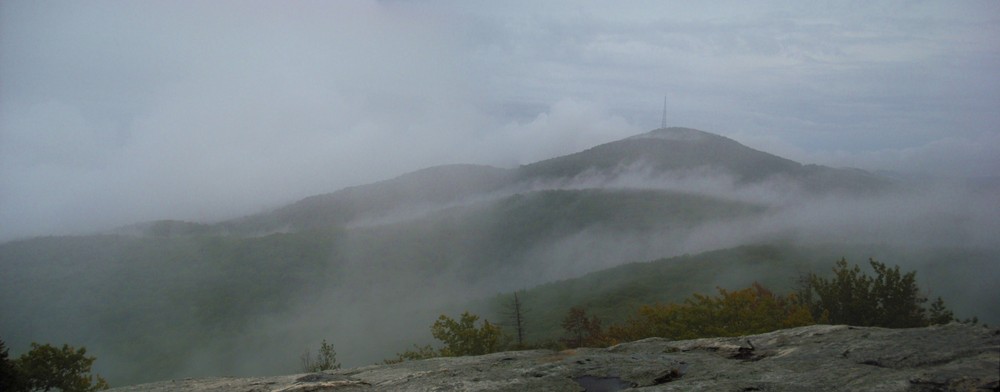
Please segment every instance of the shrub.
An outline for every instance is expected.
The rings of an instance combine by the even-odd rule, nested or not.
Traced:
[[[302,370],[305,372],[318,372],[328,370],[340,369],[341,365],[336,358],[336,352],[334,349],[332,344],[330,344],[324,339],[321,344],[319,351],[313,358],[308,350],[300,357],[302,365]]]
[[[400,363],[405,361],[418,360],[433,358],[440,356],[440,351],[434,349],[431,345],[421,346],[414,345],[414,350],[407,350],[401,353],[397,353],[397,357],[393,359],[387,359],[382,362],[385,364],[393,364]]]
[[[500,328],[496,325],[484,320],[481,327],[477,328],[475,324],[479,317],[465,311],[457,321],[442,314],[432,327],[432,335],[446,346],[440,350],[441,356],[453,356],[480,355],[499,351],[502,346],[503,334]]]
[[[951,311],[946,308],[940,298],[933,302],[929,310],[922,306],[929,300],[921,294],[916,283],[916,272],[901,273],[899,266],[891,268],[873,259],[868,260],[875,273],[874,277],[864,274],[859,265],[849,266],[845,259],[840,259],[833,270],[834,276],[829,279],[812,274],[808,275],[799,291],[803,304],[809,308],[814,318],[821,319],[829,323],[896,328],[917,327],[949,322],[955,319]]]

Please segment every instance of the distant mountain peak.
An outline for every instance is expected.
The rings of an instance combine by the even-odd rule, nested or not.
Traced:
[[[592,147],[586,150],[509,169],[467,164],[437,166],[415,171],[384,181],[342,189],[336,192],[312,196],[268,213],[259,214],[226,223],[230,232],[271,232],[275,230],[317,228],[347,224],[357,221],[380,219],[402,212],[457,205],[467,200],[491,199],[495,195],[510,191],[522,192],[526,186],[553,184],[571,184],[575,181],[602,178],[610,180],[618,176],[639,175],[659,179],[686,173],[721,173],[731,177],[737,185],[760,183],[773,179],[789,182],[811,192],[845,191],[855,193],[884,188],[887,180],[860,171],[837,169],[799,163],[747,147],[732,139],[712,133],[684,127],[667,127]]]
[[[676,127],[669,127],[656,129],[649,132],[633,136],[626,139],[655,139],[673,141],[698,141],[717,140],[724,137],[718,135],[690,128]]]

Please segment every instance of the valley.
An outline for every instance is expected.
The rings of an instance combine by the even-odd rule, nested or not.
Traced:
[[[841,257],[859,263],[871,257],[917,271],[920,285],[945,300],[960,318],[976,316],[990,325],[1000,322],[1000,290],[995,285],[1000,267],[996,202],[989,193],[909,183],[859,170],[802,164],[743,146],[732,139],[693,129],[665,128],[527,165],[507,169],[476,165],[449,165],[423,169],[388,180],[309,197],[271,211],[220,222],[155,221],[90,235],[41,237],[0,243],[0,331],[7,345],[18,351],[33,341],[79,344],[99,358],[94,370],[116,385],[189,377],[271,375],[297,372],[299,355],[325,338],[333,343],[344,366],[372,365],[416,344],[432,343],[428,328],[438,315],[473,310],[491,320],[503,319],[501,307],[513,291],[521,291],[531,310],[530,339],[558,339],[558,322],[570,306],[584,306],[607,321],[619,321],[638,304],[677,301],[694,293],[714,293],[717,287],[736,290],[757,281],[777,291],[791,290],[802,273],[827,271]]]

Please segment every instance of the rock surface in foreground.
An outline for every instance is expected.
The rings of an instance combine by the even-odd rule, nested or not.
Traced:
[[[603,349],[581,349],[558,352],[545,350],[506,352],[474,357],[440,358],[389,365],[379,365],[314,374],[256,378],[194,379],[153,383],[115,389],[119,391],[349,391],[614,391],[634,389],[645,391],[699,390],[750,391],[858,390],[869,391],[1000,391],[1000,331],[977,326],[951,324],[926,328],[892,329],[816,325],[738,338],[714,338],[680,341],[648,339]]]

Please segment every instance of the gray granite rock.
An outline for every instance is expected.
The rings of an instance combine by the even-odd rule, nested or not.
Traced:
[[[950,325],[910,329],[890,329],[819,325],[736,338],[714,338],[680,341],[653,338],[602,349],[580,349],[557,352],[545,350],[506,352],[472,357],[440,358],[389,365],[379,365],[311,374],[256,378],[222,378],[169,381],[119,388],[115,391],[153,392],[181,390],[196,391],[616,391],[622,390],[665,391],[709,390],[714,391],[996,391],[1000,390],[1000,330],[954,323]]]

